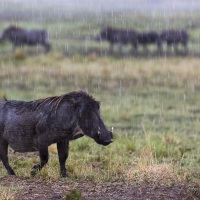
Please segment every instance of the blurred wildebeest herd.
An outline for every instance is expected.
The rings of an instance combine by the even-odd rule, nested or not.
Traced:
[[[146,32],[140,32],[130,29],[119,29],[111,27],[106,27],[106,28],[102,30],[100,34],[97,37],[93,38],[97,41],[101,41],[105,40],[109,42],[110,44],[110,49],[111,53],[113,50],[113,45],[118,43],[120,51],[122,50],[122,46],[124,45],[131,44],[133,48],[133,52],[137,51],[139,45],[143,45],[143,48],[147,48],[147,45],[153,44],[157,45],[158,52],[160,53],[164,52],[162,47],[165,42],[168,46],[168,50],[171,46],[175,46],[174,47],[175,52],[178,52],[178,45],[180,44],[182,45],[184,49],[184,53],[186,54],[188,53],[188,49],[187,44],[188,44],[189,36],[186,30],[164,30],[161,32],[152,31]]]
[[[183,47],[182,52],[186,55],[188,52],[188,47],[189,35],[186,30],[176,29],[170,29],[164,30],[160,32],[155,31],[141,32],[131,29],[121,29],[108,26],[101,30],[100,34],[94,37],[91,37],[91,40],[96,41],[105,41],[109,42],[110,46],[109,52],[113,52],[114,45],[119,45],[119,52],[122,53],[122,49],[124,46],[131,45],[132,47],[132,53],[137,53],[139,45],[144,47],[142,48],[147,50],[147,46],[152,44],[157,46],[157,50],[160,56],[163,52],[163,45],[166,44],[168,49],[167,52],[170,52],[172,45],[175,53],[181,52],[178,49],[179,44]],[[9,40],[13,45],[13,50],[16,47],[22,47],[25,45],[31,46],[36,45],[42,45],[45,49],[47,53],[51,49],[51,45],[47,39],[47,32],[44,30],[29,30],[19,27],[14,26],[10,26],[3,31],[0,41]]]

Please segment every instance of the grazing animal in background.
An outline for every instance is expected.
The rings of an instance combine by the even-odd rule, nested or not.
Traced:
[[[50,44],[47,40],[47,32],[44,30],[35,30],[37,29],[28,30],[18,27],[14,26],[10,26],[4,30],[0,39],[0,41],[8,40],[12,43],[14,48],[20,46],[29,45],[27,46],[42,45],[45,49],[47,53],[51,48],[51,46]]]
[[[152,44],[156,44],[157,46],[158,51],[161,52],[162,50],[162,41],[159,33],[152,31],[148,32],[139,33],[137,38],[138,44],[138,45],[142,44],[145,49],[146,45]]]
[[[48,146],[54,143],[57,143],[57,147],[60,166],[60,172],[62,177],[66,177],[67,173],[65,163],[68,156],[69,142],[85,135],[94,139],[99,144],[104,145],[109,145],[112,141],[112,131],[107,130],[101,117],[100,112],[100,104],[94,98],[84,91],[75,91],[64,95],[46,98],[27,102],[23,101],[8,100],[6,101],[0,101],[0,159],[7,170],[9,175],[15,175],[15,173],[8,163],[8,145],[17,152],[30,152],[39,151],[40,159],[40,163],[33,166],[31,173],[33,177],[48,161]]]
[[[122,47],[123,45],[132,44],[135,49],[137,48],[137,32],[133,30],[125,29],[119,29],[111,27],[107,27],[103,29],[97,37],[95,37],[95,40],[98,41],[108,41],[110,44],[110,50],[112,53],[113,49],[113,45],[115,44],[119,44],[120,50],[121,51],[122,51]]]
[[[178,52],[178,44],[181,44],[183,46],[185,54],[189,53],[188,52],[188,48],[187,46],[189,38],[189,37],[188,33],[184,30],[164,30],[163,32],[162,30],[161,37],[162,41],[167,43],[168,49],[170,49],[172,45],[173,45],[176,52]]]

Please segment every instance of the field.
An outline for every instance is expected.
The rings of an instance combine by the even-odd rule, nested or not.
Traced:
[[[29,28],[46,28],[49,34],[49,38],[54,49],[49,53],[44,55],[42,47],[26,47],[22,50],[17,48],[14,53],[10,42],[2,43],[0,47],[0,85],[0,97],[5,96],[9,99],[30,100],[66,93],[75,90],[86,90],[101,102],[101,115],[108,128],[114,127],[114,142],[106,148],[98,145],[90,138],[82,138],[70,143],[70,155],[66,163],[69,174],[67,179],[60,178],[57,154],[55,145],[49,147],[50,159],[47,165],[34,178],[30,177],[31,168],[39,159],[37,153],[21,154],[23,153],[15,153],[9,148],[10,163],[18,177],[8,177],[5,169],[0,162],[0,199],[70,199],[70,195],[77,199],[133,199],[200,199],[200,58],[200,50],[199,46],[200,34],[199,13],[171,13],[166,16],[160,14],[122,13],[109,13],[95,15],[91,13],[65,16],[60,14],[58,18],[53,17],[46,12],[43,17],[38,17],[38,10],[34,9],[30,17],[25,11],[23,16],[16,13],[12,15],[5,15],[0,21],[0,31],[12,23]],[[113,26],[136,28],[138,30],[161,30],[167,27],[172,28],[187,28],[190,35],[189,52],[188,56],[176,55],[172,52],[160,56],[155,53],[155,46],[150,47],[148,52],[139,49],[138,55],[133,56],[130,52],[131,47],[126,47],[122,55],[117,50],[112,54],[108,53],[108,43],[99,43],[89,40],[91,36],[97,35],[104,24],[109,24]]]

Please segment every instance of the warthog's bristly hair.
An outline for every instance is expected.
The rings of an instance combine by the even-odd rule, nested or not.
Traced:
[[[24,112],[31,112],[35,111],[39,109],[41,109],[46,106],[48,106],[52,112],[53,110],[55,113],[61,103],[63,101],[67,99],[67,100],[73,104],[79,103],[77,102],[76,102],[75,98],[81,96],[79,97],[83,97],[87,98],[88,102],[92,102],[94,101],[98,103],[99,105],[99,102],[95,101],[95,99],[87,93],[83,91],[76,91],[74,92],[73,92],[59,96],[50,97],[42,99],[35,100],[33,101],[25,102],[25,106],[23,103],[23,106],[20,108],[18,104],[18,114],[20,114]],[[14,103],[15,102],[11,103],[14,104]]]

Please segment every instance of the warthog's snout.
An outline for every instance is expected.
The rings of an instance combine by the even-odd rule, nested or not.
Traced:
[[[106,135],[105,133],[103,134],[99,132],[98,135],[100,136],[98,140],[96,140],[97,143],[102,145],[106,146],[113,142],[113,133],[112,135],[113,131],[107,131]]]

